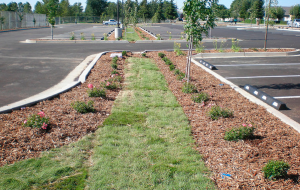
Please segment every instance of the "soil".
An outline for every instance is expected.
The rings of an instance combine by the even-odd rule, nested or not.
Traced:
[[[205,104],[195,103],[191,100],[191,94],[186,94],[181,91],[184,81],[177,80],[174,71],[170,71],[168,66],[157,56],[157,52],[146,53],[146,57],[154,59],[168,83],[171,90],[181,105],[192,126],[191,134],[195,141],[194,147],[202,155],[206,165],[212,172],[211,177],[219,189],[299,189],[300,155],[298,148],[300,141],[300,134],[261,107],[251,102],[225,84],[195,65],[191,64],[191,83],[195,85],[199,91],[207,92],[211,97]],[[111,78],[111,58],[105,54],[98,62],[92,70],[86,82],[52,100],[44,101],[34,106],[0,115],[0,162],[1,166],[25,159],[36,157],[43,151],[62,146],[78,140],[86,134],[94,132],[110,113],[113,102],[120,89],[113,91],[107,89],[107,99],[87,97],[87,85],[90,83],[97,87],[100,82]],[[286,178],[275,181],[264,179],[262,169],[270,159],[285,160],[291,167]],[[243,123],[255,126],[254,139],[233,142],[224,140],[224,132],[234,127],[240,127]],[[36,114],[41,111],[45,112],[46,116],[50,118],[50,129],[46,131],[22,127],[22,123],[30,114]],[[232,118],[221,118],[217,120],[212,120],[206,115],[212,105],[218,105],[231,110],[235,113]],[[84,101],[93,100],[96,113],[78,114],[69,104],[77,100]],[[177,68],[185,73],[186,56],[176,56],[174,52],[164,52]],[[118,72],[123,73],[125,59],[118,58]],[[141,55],[128,55],[132,57]]]

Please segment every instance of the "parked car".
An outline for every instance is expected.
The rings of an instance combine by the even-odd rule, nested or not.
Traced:
[[[293,19],[295,20],[288,21],[287,24],[289,27],[298,27],[296,28],[300,27],[300,19]]]
[[[108,20],[110,21],[103,21],[103,25],[117,25],[118,22],[116,20],[112,19]],[[118,23],[121,24],[121,22]]]

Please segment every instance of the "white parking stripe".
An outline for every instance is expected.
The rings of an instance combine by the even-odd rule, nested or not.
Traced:
[[[300,98],[300,96],[282,96],[280,97],[273,97],[276,99],[289,99],[296,98]]]
[[[248,79],[255,78],[281,78],[296,77],[300,77],[300,75],[279,75],[277,76],[253,76],[237,77],[224,77],[227,79],[245,79],[250,78]]]
[[[241,66],[280,66],[295,65],[300,65],[300,63],[278,63],[274,64],[243,64],[227,65],[215,65],[213,66],[222,67],[226,67]]]

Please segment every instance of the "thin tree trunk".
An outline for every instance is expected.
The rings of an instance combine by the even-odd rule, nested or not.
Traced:
[[[190,70],[191,60],[192,54],[193,40],[191,36],[189,44],[188,57],[186,70],[186,74],[185,76],[188,83],[189,83],[190,75]]]
[[[51,38],[53,41],[53,25],[51,25]]]
[[[271,0],[269,0],[269,4],[267,18],[266,32],[265,35],[264,50],[266,50],[267,46],[267,37],[268,31],[269,17],[269,12],[271,4]]]

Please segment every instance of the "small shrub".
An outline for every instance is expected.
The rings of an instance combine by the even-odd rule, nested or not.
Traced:
[[[165,62],[168,60],[170,60],[166,57],[164,57],[161,59]]]
[[[176,69],[174,73],[176,75],[178,75],[182,72],[178,69]]]
[[[242,127],[237,128],[233,128],[230,130],[226,132],[225,133],[224,139],[228,141],[235,141],[249,139],[253,137],[253,133],[255,129],[254,127],[240,126]]]
[[[175,69],[175,65],[171,64],[169,66],[170,71],[173,71]]]
[[[127,55],[127,51],[122,51],[122,55],[123,57]]]
[[[177,80],[183,80],[185,77],[185,73],[181,72],[177,75]]]
[[[205,102],[209,100],[209,95],[207,93],[203,92],[201,92],[201,93],[193,95],[192,98],[193,101],[197,103],[200,103]]]
[[[231,117],[233,116],[233,112],[228,109],[224,109],[219,106],[213,106],[209,112],[208,113],[209,117],[213,120],[216,120],[221,117],[226,118]]]
[[[114,69],[118,69],[117,68],[118,65],[114,63],[112,65],[111,63],[111,67]]]
[[[232,48],[231,49],[235,52],[239,52],[241,49],[238,44],[239,44],[239,40],[237,39],[232,39]]]
[[[96,40],[94,33],[92,33],[91,36],[91,40]]]
[[[88,89],[88,96],[91,97],[100,97],[104,98],[106,97],[106,93],[104,89],[92,88],[93,89]]]
[[[114,81],[110,80],[111,81],[103,82],[101,86],[102,86],[107,89],[110,90],[116,89],[117,87],[117,85]]]
[[[110,73],[113,74],[118,74],[120,73],[115,70],[114,70]]]
[[[199,53],[204,53],[205,49],[205,45],[204,47],[203,42],[199,42],[201,43],[197,44],[196,48],[196,52]]]
[[[146,53],[142,53],[142,55],[141,53],[142,57],[146,57]]]
[[[190,83],[188,83],[186,82],[182,88],[182,92],[185,93],[197,93],[197,89],[196,89],[195,85],[194,85]]]
[[[116,56],[112,58],[112,61],[115,65],[117,63],[118,59],[118,57]]]
[[[37,114],[31,115],[31,116],[26,119],[28,120],[26,120],[21,124],[25,127],[38,128],[47,129],[47,127],[49,124],[49,118],[45,117],[45,116],[44,112],[40,112]]]
[[[171,60],[167,59],[165,62],[166,65],[172,65],[173,63],[172,64]]]
[[[81,40],[85,40],[85,38],[84,33],[80,33],[81,39]]]
[[[288,171],[290,167],[289,164],[283,161],[270,160],[264,167],[263,169],[264,177],[270,179],[275,180],[279,178],[285,177],[287,175],[287,171]]]
[[[116,74],[112,77],[114,78],[109,79],[108,82],[121,82],[123,79],[123,77],[118,74]]]
[[[161,40],[161,35],[159,34],[156,35],[157,39],[157,40]]]
[[[87,105],[85,102],[78,101],[74,101],[76,102],[71,103],[71,107],[77,111],[77,112],[82,113],[94,112],[95,111],[93,105],[94,102],[92,101],[88,101]]]
[[[159,52],[158,55],[159,57],[164,58],[165,56],[165,54],[161,52]]]
[[[149,40],[148,36],[147,38],[146,36],[145,40]]]
[[[105,41],[108,40],[108,36],[105,32],[104,34],[104,39]]]

